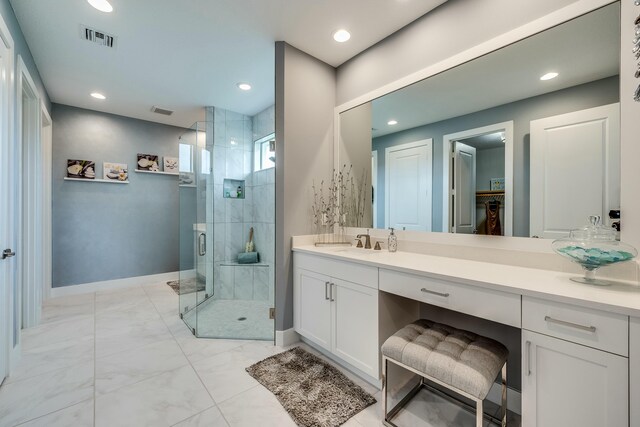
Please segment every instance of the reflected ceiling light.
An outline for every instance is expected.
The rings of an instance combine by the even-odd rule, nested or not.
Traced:
[[[391,126],[398,124],[397,120],[390,120],[386,123]]]
[[[241,82],[242,83],[237,83],[237,86],[240,90],[247,91],[251,90],[252,86],[250,84]]]
[[[107,97],[98,92],[94,92],[90,94],[92,97],[100,100],[105,100],[106,98]]]
[[[343,29],[338,29],[333,35],[334,40],[341,43],[348,41],[350,39],[351,35],[347,30]]]
[[[545,74],[540,77],[540,80],[544,81],[553,79],[559,75],[557,72],[550,72]]]
[[[109,1],[105,0],[87,0],[89,4],[98,10],[103,12],[107,12],[108,13],[113,11],[113,8]]]
[[[232,145],[237,145],[237,142],[235,140],[231,140],[230,143]]]

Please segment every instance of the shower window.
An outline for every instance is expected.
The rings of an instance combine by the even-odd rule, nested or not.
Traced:
[[[256,141],[255,142],[255,153],[254,157],[255,161],[254,166],[254,171],[258,171],[275,167],[275,134],[271,134]]]
[[[194,172],[193,169],[193,156],[192,145],[189,144],[179,143],[179,160],[180,158],[179,167],[179,172],[190,173]]]

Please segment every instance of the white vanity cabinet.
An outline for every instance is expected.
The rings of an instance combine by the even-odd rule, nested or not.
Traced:
[[[294,253],[294,329],[298,334],[331,353],[340,359],[375,379],[379,379],[379,356],[377,268],[327,259],[304,254]]]
[[[575,306],[523,297],[522,366],[522,427],[580,426],[585,427],[629,427],[629,371],[628,346],[628,317]]]

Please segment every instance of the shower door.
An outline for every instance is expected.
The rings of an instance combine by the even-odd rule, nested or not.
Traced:
[[[212,279],[213,270],[212,263],[212,208],[206,207],[212,202],[208,195],[212,187],[212,173],[211,166],[212,150],[207,145],[205,122],[197,122],[179,138],[179,188],[180,210],[179,216],[180,236],[180,292],[179,296],[180,316],[196,336],[198,329],[197,307],[213,295]]]

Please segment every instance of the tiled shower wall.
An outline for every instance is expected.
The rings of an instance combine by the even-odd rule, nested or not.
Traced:
[[[271,107],[252,117],[214,107],[207,107],[207,124],[213,124],[213,142],[213,213],[207,217],[213,219],[213,242],[214,298],[223,299],[264,300],[273,301],[274,294],[275,189],[275,172],[273,168],[268,170],[253,172],[253,163],[254,141],[274,132],[274,108]],[[250,227],[254,227],[254,237],[255,249],[260,255],[260,263],[252,265],[240,265],[236,263],[237,255],[245,250],[245,244],[248,240]],[[245,199],[223,198],[223,179],[245,180]]]

